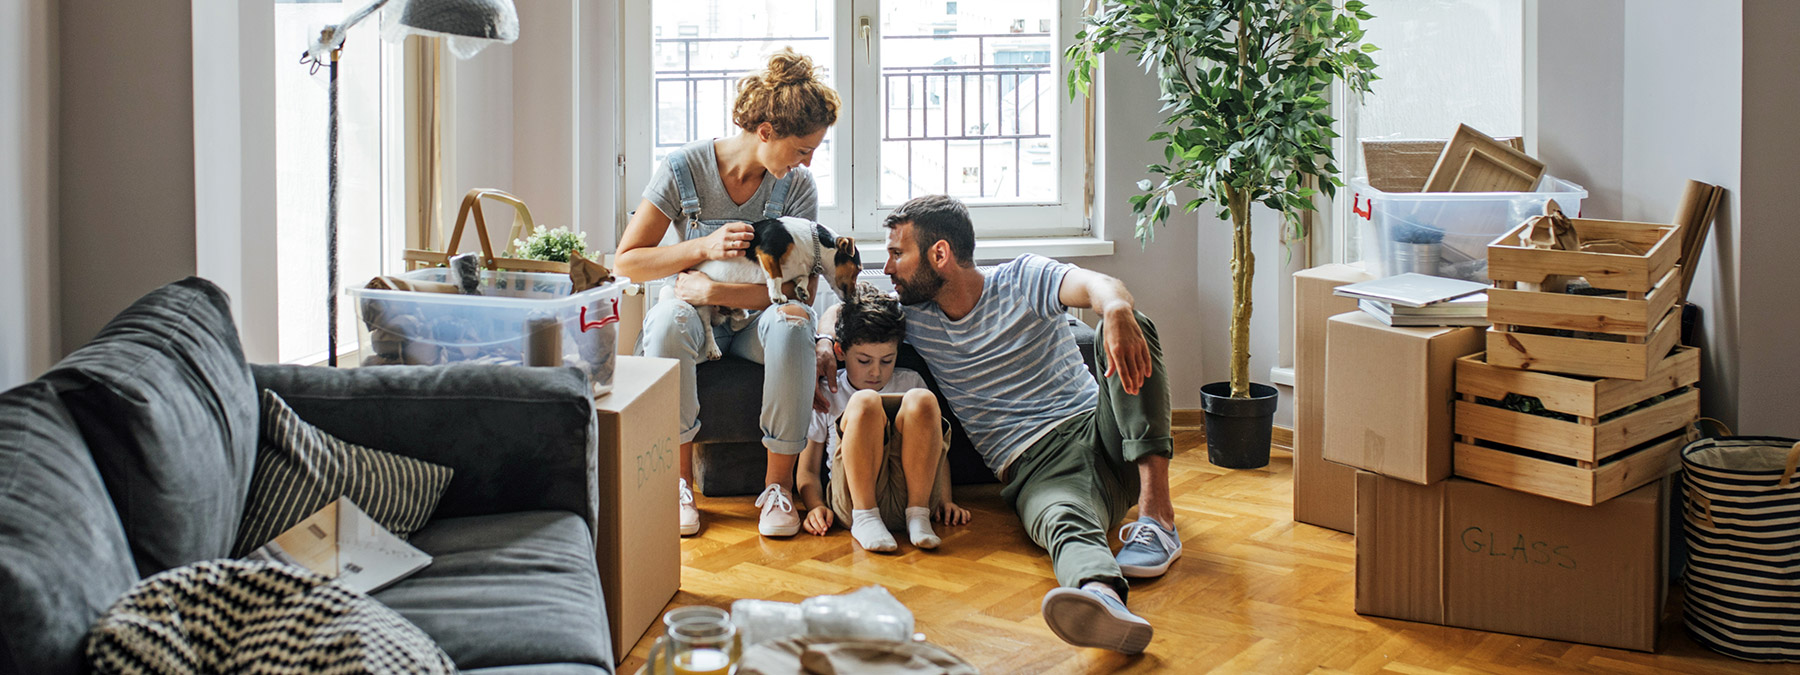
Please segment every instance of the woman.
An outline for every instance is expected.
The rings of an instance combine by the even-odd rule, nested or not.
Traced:
[[[680,360],[681,409],[680,498],[682,536],[698,532],[699,516],[692,497],[692,440],[699,429],[695,366],[702,357],[705,330],[715,330],[719,350],[766,365],[760,422],[767,451],[766,488],[755,503],[762,508],[758,529],[764,536],[789,536],[800,528],[792,500],[797,455],[804,449],[822,351],[815,348],[814,319],[806,306],[791,302],[772,309],[765,284],[721,284],[688,269],[703,261],[744,257],[753,234],[749,221],[785,215],[817,220],[817,191],[807,167],[841,107],[837,94],[817,79],[811,59],[785,48],[771,56],[765,69],[740,79],[732,117],[740,132],[731,138],[699,140],[677,149],[658,167],[620,241],[616,271],[633,279],[655,279],[677,274],[674,300],[658,302],[647,314],[638,349],[639,354]],[[714,328],[704,324],[693,308],[704,304],[755,310],[751,317]],[[672,225],[679,242],[659,246]]]

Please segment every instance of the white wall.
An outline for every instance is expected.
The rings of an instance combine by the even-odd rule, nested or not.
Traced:
[[[1553,167],[1580,166],[1588,180],[1567,171],[1599,198],[1583,203],[1585,215],[1667,223],[1673,216],[1686,178],[1722,185],[1729,191],[1702,255],[1689,300],[1702,307],[1700,345],[1706,352],[1702,389],[1704,411],[1749,434],[1800,435],[1800,416],[1793,415],[1800,364],[1788,348],[1800,325],[1792,290],[1800,287],[1800,269],[1792,260],[1800,245],[1800,228],[1793,227],[1789,198],[1800,175],[1800,142],[1792,132],[1792,112],[1800,107],[1800,51],[1790,37],[1800,29],[1800,3],[1758,0],[1696,4],[1671,0],[1610,0],[1587,3],[1538,3],[1538,153]]]
[[[57,274],[55,231],[56,201],[56,4],[48,0],[27,0],[0,5],[0,391],[33,378],[60,355],[58,315],[53,282]]]
[[[590,248],[610,252],[616,239],[614,217],[618,182],[615,161],[617,143],[613,126],[619,82],[617,48],[618,7],[615,1],[529,0],[518,2],[522,36],[513,48],[512,83],[514,100],[512,145],[515,193],[531,205],[535,219],[551,227],[566,226],[586,233]]]
[[[442,54],[445,114],[443,122],[442,221],[446,237],[451,233],[463,195],[473,188],[496,188],[519,196],[532,206],[532,199],[518,193],[519,186],[514,179],[515,153],[515,111],[527,108],[533,102],[514,99],[514,45],[494,45],[467,60],[458,59],[446,49]],[[491,200],[484,202],[483,211],[496,255],[506,247],[515,210],[504,204]],[[459,244],[460,251],[479,251],[479,242],[471,229]],[[521,42],[527,29],[521,16]]]
[[[1161,146],[1143,141],[1162,123],[1155,107],[1142,104],[1158,97],[1155,80],[1133,64],[1135,59],[1104,57],[1099,92],[1099,153],[1095,218],[1106,237],[1116,243],[1113,256],[1071,259],[1075,263],[1122,279],[1135,297],[1138,308],[1156,322],[1170,382],[1172,404],[1179,409],[1199,409],[1199,385],[1225,377],[1223,369],[1229,354],[1225,347],[1229,300],[1229,274],[1217,265],[1229,257],[1229,226],[1214,219],[1210,213],[1177,214],[1157,230],[1154,241],[1142,245],[1135,239],[1133,218],[1127,198],[1140,192],[1135,183],[1150,176],[1143,167],[1162,160]],[[1216,362],[1221,370],[1208,381],[1201,365]],[[1222,259],[1215,240],[1225,242]],[[1227,306],[1224,314],[1219,311],[1220,302]]]
[[[1743,151],[1740,190],[1734,196],[1738,268],[1738,429],[1743,433],[1800,436],[1800,417],[1795,410],[1800,401],[1800,360],[1793,352],[1794,339],[1800,334],[1800,303],[1794,294],[1800,287],[1800,225],[1794,215],[1795,182],[1800,181],[1800,139],[1795,136],[1793,118],[1800,109],[1800,50],[1793,36],[1800,33],[1800,3],[1770,0],[1747,0],[1742,7],[1742,127]],[[1686,89],[1688,83],[1675,81],[1670,86]]]
[[[190,0],[69,0],[58,4],[58,112],[57,233],[61,345],[64,353],[88,342],[111,317],[151,290],[195,273],[196,263],[192,33]]]
[[[1623,203],[1616,215],[1627,220],[1669,222],[1676,212],[1686,180],[1692,179],[1723,186],[1728,192],[1688,297],[1702,308],[1703,398],[1708,415],[1735,423],[1739,370],[1745,356],[1738,343],[1738,243],[1742,241],[1738,212],[1741,202],[1740,165],[1744,149],[1741,119],[1744,99],[1744,18],[1741,4],[1733,2],[1695,4],[1674,0],[1640,0],[1625,7],[1623,65],[1622,175],[1617,185]]]
[[[246,358],[253,362],[277,362],[279,353],[277,224],[275,90],[273,26],[274,4],[233,0],[192,0],[192,33],[203,38],[193,41],[192,132],[196,142],[193,151],[195,273],[220,285],[232,300],[232,313]]]
[[[1582,202],[1582,216],[1601,218],[1619,218],[1623,182],[1624,142],[1622,127],[1624,104],[1623,88],[1625,0],[1595,0],[1584,2],[1528,2],[1527,20],[1532,20],[1533,5],[1536,13],[1536,54],[1527,48],[1527,68],[1535,67],[1535,80],[1528,75],[1526,97],[1528,129],[1535,118],[1536,134],[1535,155],[1545,162],[1550,173],[1586,187],[1590,195]]]

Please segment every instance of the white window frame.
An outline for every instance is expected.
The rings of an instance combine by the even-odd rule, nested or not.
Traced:
[[[378,45],[377,64],[341,62],[340,79],[350,67],[374,70],[379,78],[378,124],[381,143],[379,165],[380,196],[379,275],[389,275],[401,272],[403,251],[407,248],[406,187],[406,96],[405,75],[408,56],[404,44],[381,39],[379,21],[386,18],[379,13],[355,27],[354,39],[371,41]],[[349,315],[351,328],[348,335],[337,335],[339,367],[353,367],[360,352],[360,329],[356,328],[354,304],[342,289],[360,286],[363,280],[345,278],[340,267],[337,307],[340,323]],[[327,351],[321,350],[284,360],[287,364],[320,365],[327,363]],[[340,263],[347,243],[340,227],[339,246]],[[346,2],[346,14],[356,10],[356,2]],[[340,91],[340,113],[345,102]],[[340,132],[339,144],[346,142]],[[277,346],[282,337],[277,333]],[[292,67],[304,67],[296,62]]]
[[[886,237],[881,223],[897,204],[879,204],[879,162],[858,160],[857,152],[877,153],[881,142],[880,115],[855,116],[853,110],[882,110],[879,69],[881,46],[880,0],[853,0],[835,6],[831,70],[838,75],[833,85],[846,100],[845,112],[833,130],[834,166],[838,167],[833,208],[820,208],[819,221],[863,241],[878,241]],[[1085,100],[1066,95],[1068,64],[1060,56],[1081,26],[1083,0],[1059,0],[1053,59],[1058,113],[1058,149],[1052,156],[1057,165],[1059,202],[970,206],[980,239],[992,239],[1089,237],[1095,234],[1088,207]],[[654,112],[626,107],[621,116],[622,153],[619,159],[623,193],[617,218],[624,224],[642,200],[641,193],[656,168],[653,161]],[[620,63],[629,64],[622,73],[621,102],[654,100],[651,30],[622,30]],[[653,0],[623,0],[622,26],[653,26]],[[862,17],[870,19],[871,44],[864,45],[858,30]]]

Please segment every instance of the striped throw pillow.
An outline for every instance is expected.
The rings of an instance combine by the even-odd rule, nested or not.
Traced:
[[[340,497],[348,497],[378,523],[403,540],[426,523],[453,475],[450,468],[349,443],[330,435],[304,421],[274,392],[264,389],[261,395],[261,438],[246,506],[232,556],[240,558]]]

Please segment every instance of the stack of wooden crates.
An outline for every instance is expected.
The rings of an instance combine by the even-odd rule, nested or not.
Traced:
[[[1657,480],[1678,468],[1686,429],[1699,418],[1700,353],[1697,348],[1678,345],[1681,311],[1680,238],[1676,226],[1576,218],[1571,221],[1581,241],[1612,240],[1625,244],[1615,250],[1642,250],[1642,254],[1539,249],[1518,245],[1525,223],[1488,246],[1488,274],[1494,286],[1489,292],[1486,352],[1461,358],[1456,369],[1454,471],[1455,475],[1589,507]],[[1538,289],[1559,279],[1583,278],[1595,291],[1578,295]]]

